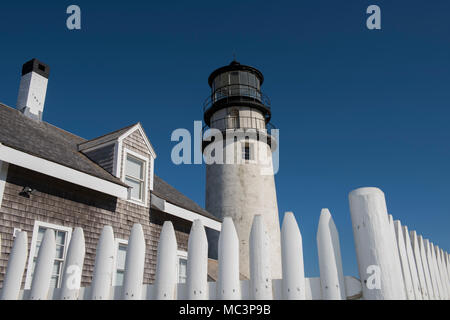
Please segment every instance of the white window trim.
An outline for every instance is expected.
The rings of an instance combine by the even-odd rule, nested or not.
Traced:
[[[4,192],[6,184],[7,176],[9,164],[0,160],[0,206],[1,208]]]
[[[138,123],[132,127],[118,138],[115,143],[115,147],[113,165],[113,174],[120,179],[123,173],[122,174],[123,151],[123,142],[128,136],[132,134],[137,130],[143,138],[149,152],[150,164],[150,181],[149,186],[150,190],[153,190],[154,165],[154,161],[157,156],[151,144],[140,123]],[[123,198],[126,199],[126,197]]]
[[[121,136],[119,137],[118,141],[121,142],[127,137],[133,133],[137,130],[138,130],[143,138],[146,145],[149,151],[153,158],[156,158],[157,156],[151,144],[140,123],[137,124],[131,128]]]
[[[36,249],[36,245],[39,227],[54,229],[62,231],[67,232],[67,236],[66,243],[64,250],[64,262],[62,268],[64,271],[64,265],[67,253],[68,248],[71,240],[72,228],[40,221],[35,220],[34,225],[31,244],[30,250],[28,258],[27,271],[25,285],[25,289],[30,289],[32,281],[32,266],[35,253]]]
[[[128,240],[117,238],[115,238],[115,243],[114,256],[113,260],[114,259],[113,263],[114,269],[112,275],[112,286],[115,286],[117,269],[117,256],[119,245],[122,244],[126,245],[128,250]]]
[[[154,187],[154,158],[152,157],[150,157],[150,169],[149,167],[150,173],[150,183],[149,187],[150,191],[153,191]]]
[[[176,271],[177,279],[177,283],[180,283],[178,282],[179,278],[179,262],[180,258],[188,260],[188,252],[183,250],[177,250]],[[187,277],[187,274],[186,275]]]
[[[137,199],[131,199],[128,195],[127,200],[127,201],[143,206],[148,207],[148,195],[149,185],[148,181],[149,177],[149,169],[150,171],[149,165],[150,163],[149,158],[144,156],[129,149],[125,148],[124,147],[123,154],[124,154],[122,166],[122,170],[121,181],[125,183],[125,177],[127,157],[128,154],[143,161],[144,163],[144,197],[143,201],[135,200]]]

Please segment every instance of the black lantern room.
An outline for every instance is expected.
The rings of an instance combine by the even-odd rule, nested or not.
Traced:
[[[208,78],[208,82],[211,89],[211,94],[205,102],[204,107],[204,120],[206,124],[211,127],[211,118],[214,113],[221,109],[235,106],[242,107],[250,107],[259,110],[263,114],[266,124],[270,121],[271,115],[269,98],[262,93],[260,88],[264,80],[263,74],[254,67],[243,65],[234,60],[228,65],[215,70]]]

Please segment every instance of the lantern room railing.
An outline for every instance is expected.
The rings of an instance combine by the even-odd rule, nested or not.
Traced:
[[[253,102],[263,106],[269,110],[271,105],[269,97],[261,92],[260,90],[255,87],[249,85],[241,84],[231,84],[233,85],[228,85],[218,88],[205,100],[203,108],[203,113],[210,108],[218,102],[226,104],[229,102],[237,103],[242,102]]]

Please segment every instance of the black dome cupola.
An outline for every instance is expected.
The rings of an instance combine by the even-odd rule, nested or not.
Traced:
[[[206,125],[210,126],[211,118],[214,113],[221,109],[227,108],[235,106],[242,107],[250,107],[258,110],[263,113],[266,124],[270,121],[271,115],[269,98],[262,93],[260,88],[264,80],[263,74],[260,71],[253,67],[241,64],[234,59],[229,65],[217,69],[211,73],[208,79],[208,83],[211,88],[211,94],[205,102],[203,110],[204,112],[204,120]]]

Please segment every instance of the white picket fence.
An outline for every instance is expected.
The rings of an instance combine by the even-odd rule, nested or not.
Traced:
[[[82,228],[75,228],[69,246],[62,276],[62,288],[50,288],[52,270],[56,249],[55,236],[53,231],[47,229],[40,247],[30,290],[20,290],[28,254],[26,232],[18,232],[14,242],[0,295],[0,299],[8,300],[17,299],[59,299],[63,300],[82,299],[104,300],[111,299],[219,299],[223,300],[234,299],[325,299],[450,299],[450,267],[449,255],[414,232],[409,233],[406,227],[388,215],[383,193],[377,188],[361,188],[350,193],[350,205],[360,277],[363,281],[343,274],[338,232],[328,209],[323,209],[320,216],[317,239],[320,273],[320,278],[305,278],[303,260],[302,237],[293,212],[287,212],[284,216],[281,231],[282,265],[282,279],[271,279],[269,240],[261,215],[255,215],[250,236],[250,280],[239,280],[239,240],[231,217],[224,219],[219,239],[219,272],[217,282],[207,282],[208,256],[208,244],[204,227],[199,219],[193,222],[188,242],[187,282],[183,284],[177,283],[177,246],[174,229],[170,221],[164,222],[158,246],[156,276],[154,284],[143,284],[145,249],[144,233],[140,224],[135,224],[131,231],[127,249],[123,287],[112,286],[114,247],[114,236],[112,227],[105,225],[98,243],[91,287],[80,288],[85,252],[84,234]]]

